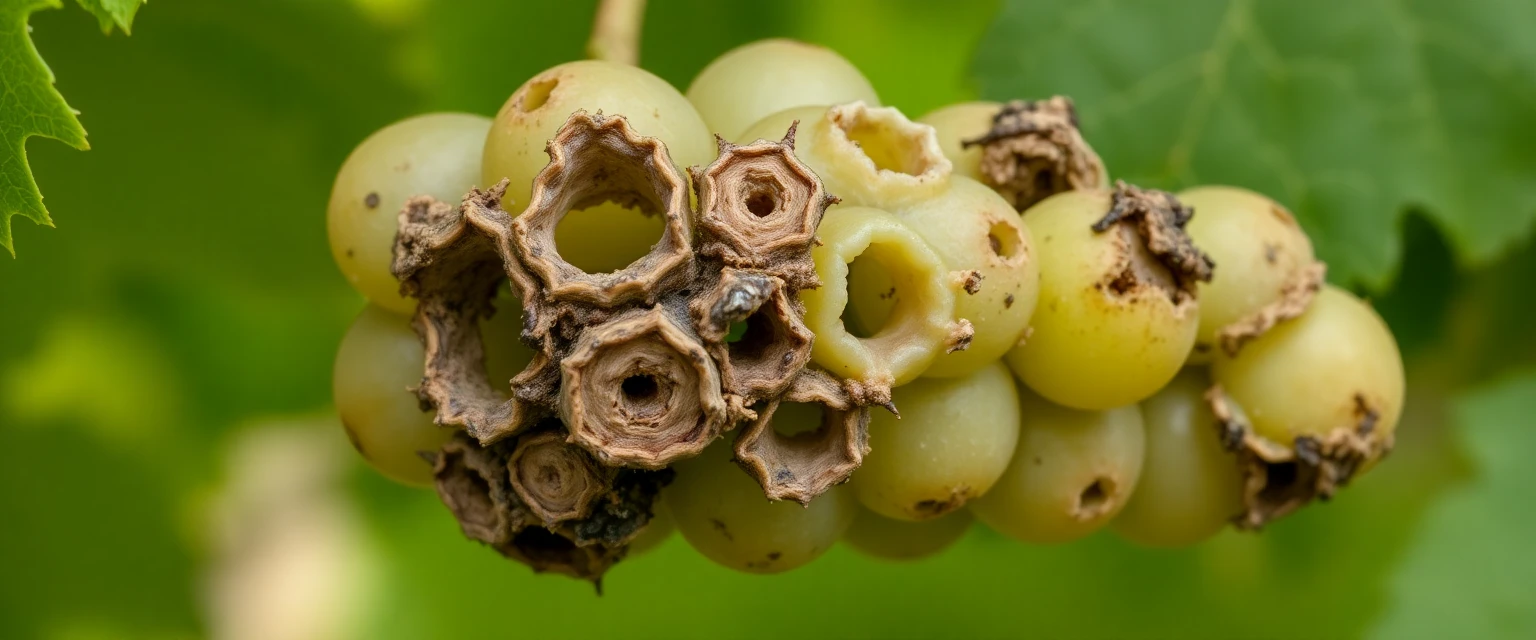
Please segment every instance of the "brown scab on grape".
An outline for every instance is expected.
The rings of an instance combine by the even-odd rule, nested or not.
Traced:
[[[1284,320],[1292,319],[1302,315],[1324,283],[1326,267],[1322,262],[1314,262],[1296,271],[1282,286],[1279,297],[1271,303],[1219,330],[1216,337],[1224,352],[1229,356],[1236,356],[1244,344],[1262,335]]]
[[[1083,138],[1075,109],[1068,98],[1055,96],[1049,99],[1036,101],[1015,100],[1008,103],[994,116],[991,129],[980,137],[961,142],[963,147],[982,146],[983,151],[980,168],[984,182],[1006,198],[1017,210],[1022,211],[1051,195],[1069,190],[1094,189],[1103,186],[1105,171],[1102,161]]]
[[[1120,246],[1121,264],[1111,279],[1101,285],[1119,296],[1134,294],[1146,283],[1161,289],[1177,305],[1196,299],[1198,283],[1211,281],[1215,263],[1195,245],[1184,229],[1195,212],[1167,192],[1141,188],[1118,181],[1112,194],[1110,210],[1091,226],[1096,233],[1117,233],[1116,242]]]
[[[770,401],[738,436],[734,446],[736,462],[761,485],[769,500],[792,500],[804,505],[833,486],[846,481],[868,452],[868,408],[856,405],[837,381],[819,370],[806,369],[780,400]],[[784,401],[817,405],[822,414],[816,429],[786,436],[774,429],[772,421],[780,403]]]

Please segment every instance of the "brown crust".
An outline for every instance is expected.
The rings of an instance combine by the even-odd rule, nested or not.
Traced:
[[[690,309],[695,325],[719,367],[725,392],[740,398],[742,404],[749,405],[782,393],[810,361],[813,335],[803,322],[803,310],[789,294],[785,282],[777,277],[759,272],[742,271],[727,267],[722,272],[715,286],[692,303]],[[745,332],[734,341],[727,340],[732,326],[744,322]]]
[[[1243,345],[1260,336],[1282,321],[1298,317],[1303,314],[1324,283],[1327,268],[1323,262],[1313,262],[1294,273],[1282,286],[1279,297],[1275,301],[1253,313],[1219,330],[1216,337],[1218,342],[1228,356],[1236,356]]]
[[[1148,253],[1160,263],[1172,277],[1175,289],[1169,292],[1172,299],[1177,303],[1196,298],[1198,282],[1210,282],[1215,264],[1209,256],[1196,247],[1184,229],[1194,213],[1192,209],[1183,205],[1171,194],[1163,191],[1141,188],[1117,180],[1111,199],[1111,209],[1091,226],[1095,232],[1102,233],[1120,226],[1132,226]],[[1111,288],[1134,286],[1134,282],[1121,285],[1115,281],[1106,284]]]
[[[868,407],[855,405],[834,379],[821,371],[807,369],[781,399],[774,399],[758,412],[758,417],[739,434],[734,444],[736,462],[763,487],[765,495],[771,500],[793,500],[804,505],[831,487],[846,481],[868,452]],[[772,425],[773,417],[781,401],[819,404],[822,411],[822,421],[815,430],[789,435],[780,434]]]
[[[609,488],[612,470],[601,466],[585,450],[568,444],[564,432],[549,430],[521,437],[507,462],[512,488],[527,507],[547,528],[568,520],[584,518],[590,515],[593,501]]]
[[[975,295],[981,291],[984,277],[978,270],[961,270],[951,272],[951,276],[955,282],[956,286],[969,295]]]
[[[701,452],[726,427],[727,411],[718,370],[703,345],[688,326],[677,322],[662,306],[623,315],[588,329],[562,363],[560,410],[575,443],[587,449],[605,463],[658,469]]]
[[[1239,408],[1225,394],[1219,385],[1214,385],[1206,392],[1206,400],[1215,416],[1223,446],[1234,455],[1243,478],[1244,510],[1231,519],[1238,529],[1255,530],[1306,505],[1315,499],[1328,500],[1361,469],[1387,455],[1394,445],[1393,435],[1379,436],[1374,431],[1380,413],[1362,396],[1356,395],[1355,424],[1333,428],[1321,437],[1299,436],[1290,448],[1256,434]]]
[[[740,147],[717,137],[720,154],[708,167],[689,169],[699,195],[700,254],[735,268],[771,271],[796,289],[818,286],[808,248],[814,240],[815,232],[827,208],[839,199],[825,191],[819,178],[794,155],[795,122],[780,142],[760,141]]]
[[[491,302],[506,276],[492,240],[478,230],[464,214],[466,208],[499,201],[505,189],[505,181],[489,191],[472,190],[458,208],[426,197],[411,198],[400,213],[393,272],[401,282],[402,293],[419,300],[413,324],[425,347],[424,377],[416,391],[424,406],[436,408],[435,421],[440,425],[461,427],[482,443],[494,442],[531,424],[547,411],[491,384],[486,372],[479,322],[495,312]]]
[[[962,318],[955,322],[945,341],[945,353],[950,354],[967,349],[973,340],[975,333],[973,324],[967,319]]]
[[[992,129],[980,137],[962,142],[963,148],[981,144],[983,151],[980,168],[984,181],[1007,199],[1017,210],[1022,211],[1051,195],[1064,191],[1103,187],[1104,166],[1100,158],[1082,137],[1076,112],[1069,98],[1054,96],[1046,100],[1034,101],[1015,100],[1008,103],[994,116]]]

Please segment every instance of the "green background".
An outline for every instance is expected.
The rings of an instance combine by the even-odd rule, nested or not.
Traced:
[[[57,230],[14,219],[18,257],[0,262],[0,638],[193,638],[219,633],[234,617],[212,597],[254,544],[215,525],[236,504],[257,532],[291,511],[339,524],[300,540],[336,539],[333,632],[342,637],[1531,637],[1536,634],[1536,577],[1529,455],[1536,452],[1536,339],[1532,335],[1536,161],[1516,141],[1536,128],[1536,48],[1508,37],[1531,11],[1522,3],[1477,2],[1450,24],[1427,2],[1266,3],[982,2],[873,1],[748,3],[654,0],[647,16],[641,64],[680,87],[723,50],[760,37],[791,36],[831,46],[860,66],[886,101],[913,116],[958,100],[1068,93],[1079,100],[1086,134],[1114,173],[1166,189],[1218,180],[1266,190],[1297,209],[1339,282],[1369,296],[1396,331],[1409,369],[1409,399],[1393,457],[1341,495],[1255,534],[1225,533],[1191,550],[1139,550],[1104,532],[1065,546],[1024,547],[979,527],[943,555],[911,564],[879,563],[838,547],[809,567],[778,577],[742,576],[709,564],[678,539],[615,568],[598,597],[587,584],[531,573],[464,539],[432,493],[394,487],[345,454],[302,491],[306,510],[244,497],[246,452],[274,432],[329,452],[346,445],[330,414],[330,359],[361,301],[332,266],[323,211],[334,172],[351,147],[376,128],[411,114],[445,109],[491,114],[524,79],[553,64],[581,57],[594,3],[469,0],[242,1],[157,0],[140,11],[131,37],[102,34],[92,16],[73,7],[33,15],[33,39],[91,136],[89,153],[37,138],[26,148]],[[1410,68],[1399,78],[1397,57],[1365,57],[1372,32],[1445,46],[1404,50]],[[1414,111],[1412,95],[1436,96],[1433,112]],[[1484,46],[1459,58],[1419,55]]]

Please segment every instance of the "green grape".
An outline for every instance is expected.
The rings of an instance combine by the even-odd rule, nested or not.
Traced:
[[[1135,405],[1100,411],[1085,411],[1059,406],[1022,389],[1020,393],[1021,427],[1018,444],[1008,468],[990,491],[969,504],[976,517],[996,531],[1025,542],[1052,543],[1069,541],[1091,533],[1114,518],[1135,490],[1143,463],[1145,436],[1141,413]]]
[[[660,78],[637,67],[607,61],[585,60],[557,65],[533,77],[515,91],[501,109],[484,140],[482,176],[487,186],[507,177],[510,181],[502,207],[517,215],[528,203],[534,179],[549,162],[544,147],[576,110],[624,116],[638,134],[661,139],[678,169],[711,163],[718,153],[714,139],[695,109],[680,92]],[[646,216],[612,202],[597,204],[567,216],[555,231],[561,257],[571,264],[592,273],[618,270],[646,253],[661,236],[663,225],[661,216]]]
[[[1323,436],[1336,429],[1355,429],[1365,422],[1373,422],[1368,434],[1379,441],[1392,435],[1402,410],[1405,383],[1401,355],[1389,328],[1367,303],[1336,287],[1325,285],[1302,316],[1282,322],[1241,348],[1234,358],[1218,350],[1212,364],[1212,377],[1251,422],[1256,434],[1289,448],[1298,436]]]
[[[742,45],[721,55],[703,69],[688,88],[686,94],[711,130],[730,140],[761,118],[786,109],[804,106],[825,106],[860,100],[878,107],[879,99],[869,81],[850,63],[832,50],[816,45],[785,39],[768,39]]]
[[[711,446],[698,456],[675,464],[676,479],[662,494],[679,532],[701,554],[722,566],[750,573],[779,573],[807,564],[828,550],[848,528],[857,509],[857,503],[844,487],[835,487],[816,498],[806,508],[792,502],[769,502],[756,482],[731,461],[732,448],[727,440]]]
[[[1256,312],[1279,299],[1283,287],[1314,261],[1313,246],[1290,212],[1265,196],[1241,188],[1218,186],[1204,186],[1180,192],[1177,196],[1182,203],[1193,208],[1195,212],[1185,231],[1219,265],[1210,282],[1199,284],[1200,314],[1199,331],[1191,362],[1207,362],[1211,350],[1217,347],[1217,331]]]
[[[774,140],[782,139],[793,122],[799,122],[795,144],[796,156],[817,174],[828,192],[837,196],[847,205],[876,207],[895,211],[939,195],[949,188],[952,167],[940,148],[932,127],[910,121],[895,108],[870,106],[861,101],[829,107],[799,107],[766,116],[736,138],[740,142],[749,143],[759,139]]]
[[[1029,231],[1008,202],[988,187],[968,178],[956,177],[946,193],[897,212],[897,216],[911,228],[938,254],[949,271],[976,270],[981,276],[980,289],[974,294],[960,292],[955,295],[955,316],[971,321],[975,335],[967,349],[939,355],[923,375],[941,377],[965,376],[1000,359],[1014,345],[1028,325],[1038,298],[1040,275]],[[884,293],[890,291],[890,273],[880,269],[867,267],[849,270],[850,308],[862,326],[882,326],[898,299]]]
[[[422,411],[417,397],[408,390],[420,383],[424,364],[423,348],[408,320],[370,304],[356,319],[343,338],[334,364],[333,387],[334,401],[345,429],[354,446],[373,467],[391,479],[409,485],[430,486],[433,482],[431,465],[417,454],[421,452],[434,452],[452,437],[454,431],[434,425],[432,413]]]
[[[436,113],[414,117],[391,124],[369,136],[344,160],[333,186],[327,210],[327,226],[332,255],[346,279],[372,303],[400,314],[414,313],[415,301],[401,296],[391,266],[399,212],[409,197],[424,194],[454,205],[481,178],[480,151],[491,122],[482,116],[456,113]]]
[[[1145,546],[1174,547],[1194,544],[1215,534],[1236,514],[1242,511],[1241,489],[1243,481],[1233,455],[1222,447],[1218,423],[1204,397],[1210,383],[1204,369],[1188,368],[1162,390],[1140,404],[1146,430],[1145,462],[1135,491],[1123,510],[1110,524],[1111,529],[1126,539]]]
[[[482,343],[487,376],[493,387],[503,391],[509,390],[509,381],[526,367],[533,358],[534,351],[521,342],[520,335],[522,328],[522,308],[517,298],[511,294],[509,287],[504,284],[495,302],[496,312],[492,317],[481,321]]]
[[[664,500],[658,499],[653,504],[653,513],[651,519],[640,533],[629,545],[627,552],[627,557],[634,557],[647,552],[661,545],[671,538],[676,529],[670,511],[666,508]]]
[[[901,385],[919,376],[942,351],[954,324],[954,297],[948,272],[939,258],[910,227],[885,211],[865,207],[837,206],[828,211],[818,229],[819,244],[810,251],[822,286],[799,292],[806,309],[805,324],[817,336],[812,347],[813,360],[839,376],[882,384]],[[868,259],[876,263],[893,278],[888,292],[898,300],[887,320],[863,337],[850,332],[842,317],[850,295],[848,277],[851,262]]]
[[[891,560],[912,560],[934,555],[946,549],[966,534],[974,519],[969,511],[961,510],[947,514],[937,519],[921,522],[909,522],[886,518],[866,509],[860,509],[843,540],[858,551],[874,557]]]
[[[943,379],[921,379],[893,390],[892,400],[901,412],[900,420],[884,410],[872,413],[869,428],[871,450],[849,483],[858,499],[867,508],[884,517],[908,521],[932,520],[962,507],[968,501],[986,493],[1006,470],[1019,435],[1020,411],[1014,379],[1001,363],[993,363],[968,377]]]
[[[984,181],[980,168],[983,149],[981,145],[964,146],[962,141],[975,139],[989,132],[993,124],[993,119],[1003,107],[999,102],[977,101],[949,105],[929,112],[916,121],[932,126],[936,131],[940,147],[945,155],[953,164],[955,174],[979,181]]]
[[[1039,300],[1025,342],[1008,353],[1007,362],[1030,388],[1055,403],[1088,411],[1130,405],[1151,395],[1173,378],[1189,355],[1199,324],[1198,304],[1188,297],[1175,295],[1178,289],[1171,274],[1149,252],[1134,230],[1120,223],[1101,233],[1090,228],[1112,208],[1109,191],[1076,191],[1061,192],[1040,202],[1023,214],[1033,238],[1041,276]]]

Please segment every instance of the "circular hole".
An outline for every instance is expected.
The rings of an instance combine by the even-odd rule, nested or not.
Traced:
[[[519,103],[520,110],[526,113],[536,110],[546,104],[552,92],[558,85],[558,79],[551,79],[534,81],[530,83]]]
[[[888,259],[880,245],[875,245],[849,263],[848,284],[848,305],[844,308],[843,318],[845,329],[860,340],[874,338],[891,326],[893,318],[913,302],[905,294],[908,290],[903,281],[911,276],[899,267],[899,260]]]
[[[931,169],[931,164],[922,147],[921,127],[915,127],[915,133],[904,132],[884,121],[874,122],[862,117],[838,120],[837,125],[851,142],[880,170],[917,176]]]
[[[760,218],[769,216],[777,210],[777,203],[771,194],[764,192],[757,192],[749,195],[746,200],[746,207],[749,212]]]
[[[658,215],[648,215],[636,207],[626,207],[614,202],[606,202],[594,206],[568,211],[556,227],[555,242],[561,258],[581,271],[592,274],[616,272],[624,269],[649,253],[665,232],[665,217]]]
[[[621,389],[629,402],[637,404],[647,403],[655,399],[659,394],[659,386],[654,376],[643,374],[628,376],[621,384]]]
[[[1000,221],[992,224],[988,233],[988,242],[993,253],[999,257],[1008,260],[1012,259],[1020,255],[1022,247],[1020,230],[1014,225],[1005,221]]]
[[[727,348],[732,360],[741,364],[762,359],[779,339],[776,324],[770,314],[761,311],[753,313],[745,322],[739,323],[741,333],[734,341],[729,334],[727,337]],[[732,332],[737,331],[737,325],[732,325]]]

